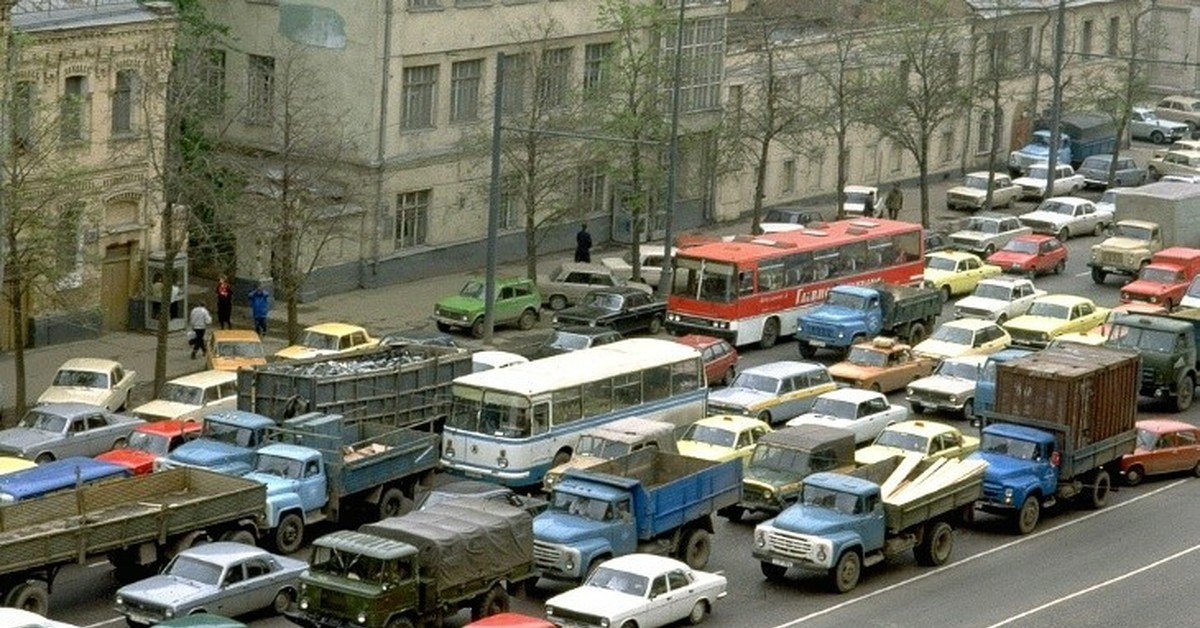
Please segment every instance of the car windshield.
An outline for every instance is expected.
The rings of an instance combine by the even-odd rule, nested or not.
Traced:
[[[1103,204],[1112,205],[1115,203],[1116,192],[1113,190],[1106,190],[1102,195],[1098,201],[1099,204]]]
[[[973,362],[964,362],[952,360],[943,361],[936,369],[936,374],[941,376],[965,379],[974,381],[979,379],[979,367],[977,363]]]
[[[613,311],[620,311],[623,299],[620,295],[606,292],[593,292],[586,295],[583,301],[583,305]]]
[[[139,431],[135,431],[130,434],[128,441],[128,448],[147,452],[160,456],[164,456],[169,453],[171,437],[161,434],[157,434]]]
[[[802,474],[808,473],[811,468],[811,454],[807,451],[782,447],[770,444],[760,443],[755,447],[749,463],[749,467],[784,472],[796,472]]]
[[[1137,447],[1150,451],[1154,450],[1159,435],[1148,430],[1139,428],[1137,431]]]
[[[845,193],[846,199],[846,203],[851,204],[865,204],[870,197],[870,194],[862,192],[855,192],[847,191]]]
[[[238,357],[253,358],[265,356],[263,345],[259,342],[249,341],[217,341],[215,349],[215,353],[217,357]]]
[[[939,256],[926,256],[926,268],[932,270],[945,271],[952,272],[956,270],[957,266],[957,260],[951,258]]]
[[[100,372],[66,369],[62,369],[57,372],[53,381],[53,386],[76,387],[82,387],[102,389],[107,389],[109,386],[107,373]]]
[[[993,220],[988,220],[980,218],[973,218],[968,220],[964,226],[964,230],[981,232],[989,234],[994,234],[999,232],[999,223]]]
[[[937,329],[931,337],[931,339],[948,343],[962,345],[971,345],[975,334],[972,330],[948,325],[943,325]]]
[[[314,546],[311,561],[311,569],[316,572],[323,572],[338,575],[342,575],[351,580],[371,582],[378,582],[395,579],[403,579],[402,575],[395,573],[395,569],[390,567],[396,563],[348,551],[322,546]]]
[[[593,499],[585,496],[556,491],[552,495],[553,500],[550,506],[552,510],[563,512],[576,516],[597,521],[602,521],[616,519],[610,502],[600,499]]]
[[[1065,305],[1044,301],[1035,301],[1028,311],[1028,315],[1067,320],[1069,320],[1071,307]]]
[[[991,299],[1003,301],[1007,301],[1011,300],[1012,294],[1012,288],[1007,285],[992,283],[980,283],[976,288],[973,295],[980,298]]]
[[[166,401],[186,404],[198,406],[203,405],[205,388],[171,382],[167,382],[163,386],[159,399]]]
[[[886,354],[868,347],[862,346],[853,346],[848,356],[847,360],[855,365],[873,367],[881,367],[885,366],[887,358]]]
[[[1104,344],[1109,347],[1136,349],[1140,351],[1149,351],[1167,354],[1173,353],[1176,348],[1176,335],[1168,331],[1129,326],[1118,322],[1113,324],[1110,328],[1109,334]]]
[[[896,430],[886,429],[876,438],[874,445],[896,448],[912,452],[925,453],[928,449],[928,438],[924,436],[904,432]]]
[[[1048,170],[1045,166],[1037,167],[1036,166],[1030,168],[1028,172],[1028,178],[1035,179],[1047,179]]]
[[[167,575],[200,583],[215,586],[220,582],[222,567],[217,564],[201,560],[190,555],[177,555],[163,572]]]
[[[203,428],[203,437],[241,447],[253,447],[257,445],[253,430],[212,421],[205,421]]]
[[[984,190],[986,190],[988,183],[988,177],[976,175],[974,176],[969,176],[966,178],[964,186],[970,188]]]
[[[1150,282],[1157,283],[1171,284],[1182,283],[1186,281],[1181,271],[1165,268],[1146,267],[1142,269],[1139,275],[1139,279]]]
[[[778,378],[748,372],[744,372],[737,375],[730,388],[742,388],[755,390],[767,393],[774,394],[779,390],[780,382]]]
[[[485,286],[483,282],[472,280],[465,283],[459,293],[459,296],[482,300],[484,297],[484,292]]]
[[[1152,234],[1152,230],[1141,226],[1125,224],[1118,224],[1114,235],[1118,237],[1122,237],[1145,241],[1150,241]]]
[[[585,349],[590,346],[592,337],[585,335],[568,332],[557,331],[553,333],[544,344],[545,347],[554,349],[573,350]]]
[[[845,307],[845,308],[859,310],[867,308],[867,299],[860,295],[837,291],[832,291],[827,294],[826,305]]]
[[[802,496],[803,505],[833,510],[845,514],[855,514],[857,510],[858,499],[856,495],[809,485],[805,485]]]
[[[844,400],[827,397],[818,397],[814,402],[812,409],[812,413],[827,415],[838,418],[852,418],[856,416],[857,410],[857,404]]]
[[[635,574],[601,566],[586,581],[585,586],[602,588],[638,597],[645,597],[649,583],[649,579],[643,575]]]
[[[1012,252],[1023,254],[1034,255],[1038,253],[1038,244],[1030,241],[1014,239],[1005,244],[1002,250]]]
[[[67,423],[67,419],[61,416],[46,413],[34,409],[27,412],[17,425],[19,427],[39,430],[56,433],[62,433]]]
[[[1036,443],[1016,439],[985,432],[982,436],[980,450],[986,452],[1006,455],[1015,458],[1026,460],[1038,460]]]
[[[1075,205],[1051,199],[1042,202],[1037,208],[1036,211],[1055,213],[1068,216],[1074,216]]]
[[[287,479],[299,479],[303,476],[304,462],[279,456],[259,453],[256,457],[255,472],[271,475],[275,475]]]
[[[630,453],[631,447],[630,443],[616,441],[598,436],[585,434],[580,437],[575,453],[579,455],[590,456],[605,459],[612,459]]]
[[[729,430],[701,424],[692,424],[687,430],[680,440],[685,441],[702,443],[718,447],[733,447],[736,441],[737,434]]]
[[[299,345],[317,350],[339,350],[339,336],[317,332],[312,330],[307,330],[303,333]]]

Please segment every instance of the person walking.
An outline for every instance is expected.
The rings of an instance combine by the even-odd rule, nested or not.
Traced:
[[[232,329],[231,319],[232,309],[232,286],[228,281],[226,275],[221,274],[215,289],[217,300],[217,316],[220,329]]]
[[[870,218],[875,216],[875,200],[872,194],[867,194],[864,198],[862,216],[866,218]]]
[[[574,262],[591,263],[590,250],[592,246],[592,239],[586,223],[583,223],[580,230],[576,235],[576,247],[574,255]]]
[[[903,204],[903,196],[898,183],[894,183],[885,198],[885,205],[889,219],[896,220],[898,215],[902,208]]]
[[[270,305],[269,300],[269,294],[260,282],[255,289],[248,294],[248,298],[255,327],[255,331],[261,336],[265,335],[267,330],[266,323]]]
[[[189,315],[189,322],[193,335],[192,342],[191,359],[195,359],[198,350],[203,356],[207,354],[205,342],[205,334],[207,329],[212,323],[212,318],[210,313],[203,303],[198,303],[191,311]]]

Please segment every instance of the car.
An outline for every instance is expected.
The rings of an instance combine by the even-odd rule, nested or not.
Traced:
[[[438,330],[411,328],[387,333],[380,336],[378,343],[382,347],[425,346],[436,346],[452,348],[458,347],[457,341],[449,333]]]
[[[995,322],[1001,324],[1011,318],[1024,314],[1034,300],[1048,293],[1036,288],[1029,278],[998,277],[982,281],[971,295],[957,302],[955,306],[955,318],[976,318]]]
[[[1117,163],[1111,186],[1109,184],[1109,173],[1114,157],[1110,154],[1099,154],[1089,156],[1083,161],[1078,171],[1084,178],[1085,187],[1097,187],[1101,188],[1139,186],[1147,181],[1147,170],[1140,167],[1132,157],[1122,156],[1116,158]]]
[[[135,475],[147,474],[154,470],[156,461],[164,458],[177,447],[200,436],[203,425],[198,421],[169,419],[139,425],[131,432],[125,447],[114,449],[96,456],[96,459],[122,465],[128,468]]]
[[[1195,138],[1200,127],[1200,99],[1194,97],[1182,95],[1173,95],[1162,98],[1153,111],[1162,119],[1186,124],[1188,128],[1188,138]]]
[[[1122,455],[1120,462],[1120,472],[1126,484],[1132,486],[1138,485],[1148,476],[1187,471],[1200,478],[1200,428],[1181,421],[1165,419],[1145,419],[1136,422],[1137,438],[1134,453]]]
[[[1117,195],[1117,191],[1114,189],[1104,190],[1101,196],[1096,202],[1097,211],[1107,212],[1113,214],[1115,219],[1115,199]]]
[[[1113,223],[1114,217],[1112,213],[1099,210],[1094,202],[1086,199],[1070,196],[1059,196],[1042,201],[1035,210],[1019,216],[1020,221],[1037,233],[1055,236],[1064,244],[1070,237],[1090,234],[1099,236]]]
[[[266,353],[260,336],[254,330],[232,329],[217,329],[211,331],[211,339],[207,359],[208,367],[213,370],[236,371],[241,368],[253,368],[267,363]]]
[[[680,454],[690,457],[719,462],[736,459],[741,459],[745,467],[758,440],[773,429],[766,423],[754,418],[736,415],[713,415],[690,424],[676,443]]]
[[[56,403],[36,406],[28,410],[15,427],[0,431],[0,454],[15,456],[41,464],[70,456],[96,456],[111,449],[125,447],[131,433],[136,427],[145,423],[142,419],[113,413],[94,405],[79,403]]]
[[[1014,184],[1009,174],[1005,173],[981,171],[967,174],[962,185],[950,188],[946,194],[946,204],[948,209],[984,210],[999,207],[1011,208],[1023,193],[1019,185]],[[987,205],[987,190],[990,177],[992,184],[992,203]]]
[[[859,465],[869,465],[899,455],[920,454],[924,460],[943,458],[951,459],[964,457],[978,449],[980,441],[978,437],[965,435],[956,427],[939,422],[917,419],[893,424],[884,429],[872,444],[855,452],[855,462]]]
[[[502,368],[516,364],[528,362],[528,358],[522,355],[506,351],[494,350],[482,350],[471,353],[472,363],[472,372],[479,372],[496,368]]]
[[[545,511],[549,505],[546,500],[516,493],[508,487],[480,480],[467,479],[448,482],[431,488],[420,495],[417,500],[415,510],[426,510],[437,504],[466,499],[474,499],[503,504],[528,511],[533,517]]]
[[[846,359],[829,367],[829,372],[838,385],[882,392],[889,392],[902,389],[911,382],[931,373],[937,362],[915,356],[910,346],[888,337],[878,337],[871,340],[851,346]]]
[[[666,301],[653,299],[649,293],[631,286],[595,289],[585,294],[580,303],[561,310],[554,314],[552,321],[553,327],[581,326],[604,327],[617,330],[625,336],[643,331],[650,335],[657,335],[662,329],[667,307]]]
[[[1168,247],[1155,252],[1147,265],[1142,266],[1136,279],[1124,285],[1121,289],[1120,300],[1124,303],[1139,301],[1162,306],[1170,310],[1182,301],[1190,284],[1200,272],[1200,249],[1184,247]]]
[[[970,355],[987,355],[1003,349],[1010,345],[1012,341],[1008,333],[999,325],[993,321],[974,318],[963,318],[946,322],[939,326],[930,337],[913,347],[913,353],[920,357],[933,360],[939,360]]]
[[[535,617],[513,612],[502,612],[476,620],[464,625],[463,628],[557,628],[556,624],[539,617]]]
[[[760,226],[762,233],[774,233],[801,229],[811,224],[815,225],[827,221],[821,210],[815,209],[809,209],[786,207],[774,207],[772,208],[764,208]]]
[[[372,337],[363,327],[342,323],[330,322],[307,327],[302,332],[298,344],[285,347],[274,354],[276,358],[294,360],[325,356],[340,355],[378,346],[378,340]]]
[[[992,213],[982,213],[967,219],[961,229],[950,234],[951,243],[955,249],[986,256],[1001,248],[1014,238],[1031,233],[1031,229],[1023,225],[1016,217]]]
[[[942,251],[925,254],[924,286],[940,290],[943,302],[947,301],[953,296],[972,292],[978,283],[984,279],[1001,275],[1003,271],[999,267],[986,264],[975,254],[958,251]]]
[[[1071,342],[1096,346],[1104,344],[1113,323],[1116,319],[1124,315],[1129,314],[1162,315],[1168,313],[1167,309],[1162,306],[1138,301],[1128,302],[1112,307],[1104,323],[1087,331],[1064,334],[1054,339],[1051,344],[1056,345],[1065,342]]]
[[[710,415],[727,414],[750,416],[771,425],[785,422],[810,410],[817,395],[837,389],[825,365],[799,361],[777,361],[742,370],[728,387],[709,392],[708,409]]]
[[[1050,197],[1074,194],[1083,188],[1085,183],[1083,176],[1075,172],[1073,167],[1067,164],[1057,164],[1055,170],[1056,174],[1053,189],[1048,191],[1049,167],[1048,162],[1038,162],[1029,167],[1027,175],[1018,178],[1013,182],[1022,188],[1022,198],[1042,199]]]
[[[683,336],[673,337],[675,341],[694,348],[700,351],[704,365],[706,380],[710,385],[719,384],[726,386],[730,385],[736,377],[738,357],[738,351],[727,340],[715,337],[697,334],[688,334]]]
[[[571,326],[553,330],[536,348],[532,357],[537,359],[607,344],[625,339],[621,333],[612,329],[601,327]]]
[[[654,246],[648,243],[643,243],[639,248],[640,270],[640,283],[647,285],[654,289],[659,285],[664,264],[664,252],[662,246]],[[599,261],[611,270],[616,277],[628,282],[632,282],[632,251],[628,251],[621,257],[604,257]],[[669,255],[674,256],[678,251],[677,247],[671,247]]]
[[[127,407],[130,394],[137,377],[136,371],[126,369],[117,361],[95,358],[72,358],[64,362],[57,371],[50,386],[37,398],[37,404],[78,403],[89,404],[102,407],[112,412],[119,412]]]
[[[1041,234],[1031,234],[1015,238],[1008,242],[1004,247],[987,258],[987,263],[1000,267],[1003,271],[1020,273],[1032,280],[1036,275],[1046,273],[1061,274],[1065,269],[1069,255],[1067,247],[1057,237]]]
[[[581,586],[553,596],[544,602],[547,619],[559,625],[587,625],[620,627],[655,628],[686,620],[691,626],[703,622],[712,611],[716,601],[725,597],[727,590],[726,576],[693,569],[681,561],[659,555],[635,553],[611,559],[599,565]],[[580,618],[587,618],[586,623],[577,623]]]
[[[22,609],[0,607],[0,626],[7,628],[80,628],[76,625],[49,619],[34,612]]]
[[[1167,175],[1182,175],[1187,176],[1200,175],[1200,151],[1167,150],[1164,154],[1152,157],[1147,167],[1149,178],[1156,181]]]
[[[539,278],[537,286],[540,292],[543,304],[552,310],[557,311],[580,302],[587,293],[599,288],[624,286],[629,285],[652,294],[651,288],[644,284],[629,282],[615,275],[611,269],[602,264],[575,262],[568,262],[562,264],[547,274]]]
[[[843,429],[854,433],[856,445],[873,441],[883,429],[892,424],[906,420],[909,416],[909,409],[903,406],[889,403],[887,397],[881,393],[849,388],[845,388],[821,394],[817,397],[810,411],[788,421],[786,426],[818,425]]]
[[[1011,335],[1013,344],[1044,348],[1056,337],[1069,333],[1086,331],[1103,323],[1109,314],[1109,308],[1097,307],[1091,299],[1068,294],[1049,294],[1034,300],[1026,314],[1009,320],[1003,326]]]
[[[948,235],[937,231],[929,230],[923,230],[923,241],[925,253],[946,250],[950,248],[952,244]]]
[[[246,625],[238,621],[217,615],[206,613],[200,613],[194,615],[184,616],[158,623],[154,628],[248,628]]]
[[[874,210],[874,216],[878,217],[883,211],[878,192],[878,188],[873,186],[853,185],[846,185],[844,189],[845,199],[842,205],[843,214],[847,217],[859,217],[863,215],[866,204],[870,202]]]
[[[234,617],[269,607],[280,614],[291,608],[298,598],[300,573],[308,567],[307,562],[273,554],[254,546],[235,542],[221,541],[191,547],[181,552],[170,561],[160,574],[121,587],[116,591],[115,608],[131,626],[149,626],[170,618],[200,613],[214,613]]]
[[[514,325],[519,329],[525,331],[532,329],[540,319],[540,313],[543,297],[535,282],[525,277],[497,277],[495,281],[495,292],[493,320],[494,325]],[[485,332],[484,325],[486,302],[486,280],[482,278],[472,278],[466,282],[456,295],[441,298],[435,304],[433,317],[438,331],[448,333],[457,328],[467,329],[475,338],[482,338]]]
[[[923,414],[929,411],[942,411],[956,413],[967,419],[974,417],[974,401],[976,384],[981,376],[989,356],[977,355],[943,360],[932,375],[914,382],[907,387],[905,397],[913,413]]]
[[[236,407],[238,393],[236,372],[223,370],[207,370],[173,379],[164,383],[157,399],[138,406],[131,411],[133,415],[148,421],[157,421],[167,419],[179,419],[198,421],[205,414],[211,411],[223,409],[232,409]]]
[[[1190,136],[1191,128],[1185,123],[1165,119],[1160,117],[1154,109],[1147,107],[1132,107],[1128,123],[1130,134],[1133,139],[1145,139],[1157,144],[1183,139]]]

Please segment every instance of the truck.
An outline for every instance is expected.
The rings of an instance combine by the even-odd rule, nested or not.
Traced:
[[[634,417],[627,417],[596,426],[581,433],[568,461],[549,469],[543,478],[543,488],[548,493],[569,468],[586,469],[611,459],[648,447],[669,453],[678,453],[675,437],[677,426],[671,423]]]
[[[1103,345],[1110,348],[1136,351],[1141,357],[1141,374],[1138,393],[1143,396],[1168,401],[1176,412],[1183,412],[1191,406],[1197,381],[1200,356],[1197,347],[1197,339],[1200,334],[1200,310],[1183,309],[1167,315],[1121,315],[1113,319]]]
[[[674,556],[696,569],[703,569],[707,564],[711,549],[712,514],[741,500],[742,464],[739,460],[715,462],[647,449],[643,449],[584,470],[570,469],[550,494],[550,509],[534,518],[534,557],[543,578],[574,582],[583,581],[606,559],[638,552]]]
[[[537,577],[531,516],[522,509],[483,500],[460,500],[365,525],[357,531],[334,531],[313,541],[310,566],[301,576],[301,597],[296,607],[284,613],[290,621],[306,628],[437,626],[463,608],[470,608],[473,620],[509,611],[511,593]]]
[[[309,413],[290,420],[267,435],[268,443],[254,451],[254,468],[244,476],[267,486],[265,525],[270,531],[272,544],[280,553],[289,554],[301,548],[307,527],[322,521],[336,523],[390,517],[411,509],[418,487],[425,484],[439,464],[440,437],[434,433],[369,421],[349,421],[339,415]]]
[[[721,510],[718,514],[732,521],[740,521],[747,512],[760,512],[774,515],[798,500],[805,478],[810,474],[822,471],[848,471],[854,469],[855,436],[848,430],[820,425],[803,425],[780,429],[763,435],[755,446],[744,472],[741,501]]]
[[[655,335],[661,331],[666,314],[667,304],[665,300],[657,300],[642,290],[628,286],[617,286],[597,289],[587,293],[580,303],[557,312],[553,317],[552,322],[555,328],[575,326],[607,327],[615,330],[626,336],[639,332]]]
[[[239,410],[225,410],[204,415],[199,437],[178,447],[153,463],[156,469],[184,466],[196,467],[233,475],[242,475],[252,470],[254,450],[266,442],[267,429],[276,426],[275,420],[265,416]]]
[[[819,348],[829,348],[841,353],[847,352],[850,346],[881,335],[902,337],[911,346],[923,340],[934,325],[941,311],[942,299],[941,292],[933,288],[877,284],[870,286],[839,285],[830,290],[824,303],[800,314],[795,335],[801,356],[807,359],[814,357]]]
[[[257,482],[198,469],[182,468],[87,485],[0,507],[0,598],[4,605],[27,609],[45,615],[49,609],[49,597],[56,575],[67,565],[86,565],[95,557],[107,557],[122,581],[145,576],[196,542],[213,538],[254,544],[264,517],[265,487]]]
[[[1138,278],[1122,287],[1120,300],[1124,303],[1138,301],[1155,305],[1160,305],[1169,311],[1181,302],[1190,283],[1200,272],[1200,249],[1185,247],[1167,247],[1153,254],[1149,264],[1140,271]]]
[[[447,413],[451,382],[457,377],[472,373],[472,362],[469,351],[461,348],[425,345],[385,346],[348,355],[277,362],[238,371],[238,409],[272,418],[279,421],[309,412],[341,415],[350,420],[369,420],[407,427],[430,421],[439,429]]]
[[[1136,276],[1157,251],[1170,246],[1200,247],[1200,186],[1185,183],[1164,181],[1133,188],[1123,188],[1116,191],[1114,203],[1114,225],[1106,239],[1092,247],[1088,264],[1093,282],[1100,284],[1110,275]]]
[[[1066,343],[997,365],[995,410],[982,413],[981,446],[968,459],[980,459],[988,464],[983,477],[983,493],[975,509],[1006,517],[1017,534],[1030,534],[1036,527],[1043,508],[1054,506],[1059,499],[1077,499],[1083,505],[1096,510],[1106,505],[1111,486],[1111,476],[1122,455],[1134,452],[1136,437],[1137,392],[1141,375],[1139,354],[1129,351],[1071,343]]]
[[[1060,142],[1057,154],[1057,163],[1078,167],[1086,157],[1099,154],[1111,154],[1117,145],[1116,128],[1111,116],[1097,112],[1064,113],[1060,118]],[[1035,122],[1034,131],[1027,145],[1010,153],[1007,164],[1013,174],[1024,174],[1032,164],[1049,160],[1052,136],[1050,119],[1046,117]]]
[[[958,515],[971,507],[981,494],[984,463],[978,461],[922,460],[920,453],[889,458],[860,468],[848,474],[827,472],[814,474],[806,480],[801,501],[755,529],[752,553],[766,579],[781,582],[790,568],[824,571],[833,591],[845,594],[856,587],[863,568],[911,550],[918,564],[937,567],[949,561],[953,547],[953,524]]]

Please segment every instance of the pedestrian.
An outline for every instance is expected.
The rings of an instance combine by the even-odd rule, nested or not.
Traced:
[[[902,208],[903,204],[903,196],[898,183],[894,183],[887,195],[885,199],[885,205],[889,219],[896,220],[898,215]]]
[[[591,263],[590,250],[592,246],[592,239],[588,229],[588,225],[584,222],[576,236],[576,247],[574,257],[574,262],[580,262]]]
[[[226,275],[221,274],[215,289],[217,300],[217,311],[219,326],[222,329],[232,329],[231,319],[232,309],[232,286],[228,281]]]
[[[868,194],[864,196],[862,216],[868,218],[874,217],[875,212],[874,203],[874,195]]]
[[[205,342],[205,334],[207,329],[212,323],[212,318],[210,313],[203,303],[198,303],[191,311],[189,315],[189,323],[193,335],[192,342],[191,359],[195,359],[198,350],[203,356],[207,354]]]
[[[248,298],[255,327],[255,331],[261,336],[265,335],[267,330],[266,323],[270,305],[269,301],[270,297],[263,284],[259,283],[254,290],[249,293]]]

